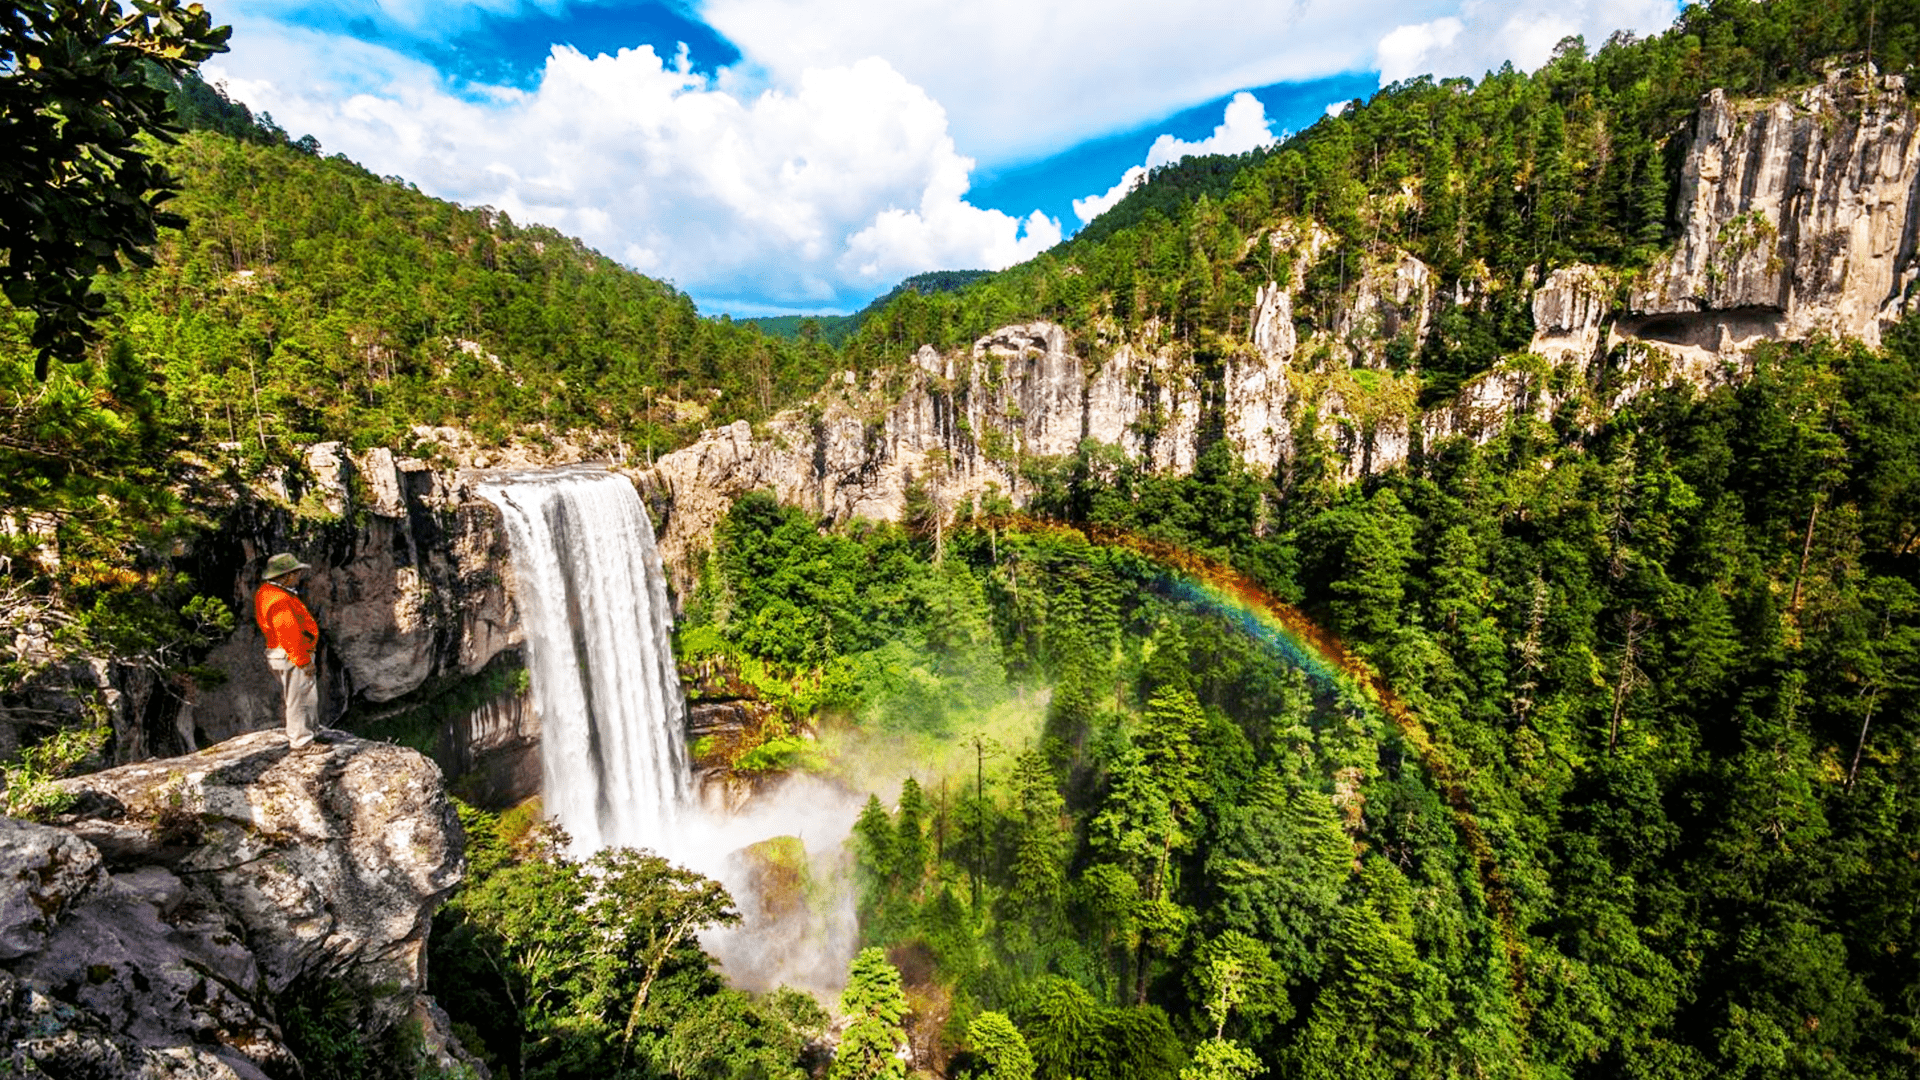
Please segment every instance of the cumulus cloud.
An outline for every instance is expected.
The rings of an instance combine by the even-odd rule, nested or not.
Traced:
[[[1508,61],[1521,70],[1533,70],[1549,60],[1556,45],[1567,36],[1584,36],[1590,49],[1598,48],[1613,31],[1624,29],[1641,34],[1659,33],[1672,24],[1679,8],[1670,0],[1465,0],[1455,13],[1425,21],[1401,23],[1380,39],[1373,58],[1383,85],[1421,74],[1478,77]]]
[[[1246,88],[1370,69],[1382,27],[1440,17],[1457,9],[1457,0],[1286,0],[1258,5],[1236,0],[1047,0],[968,0],[839,0],[831,8],[788,0],[699,0],[698,14],[774,78],[785,82],[802,70],[878,55],[949,108],[954,135],[967,150],[997,164],[1056,151],[1092,136],[1132,129],[1153,119]]]
[[[1149,150],[1146,165],[1149,169],[1178,161],[1188,156],[1209,155],[1236,155],[1271,145],[1276,141],[1262,103],[1249,92],[1242,91],[1235,94],[1226,106],[1222,123],[1205,139],[1189,142],[1164,133],[1158,136]]]
[[[431,194],[549,224],[649,273],[667,277],[705,302],[750,299],[765,305],[830,307],[918,271],[965,266],[998,269],[1058,242],[1059,223],[1038,214],[1022,219],[965,202],[973,160],[957,153],[943,107],[879,57],[801,72],[790,86],[749,92],[728,72],[711,78],[690,70],[685,55],[667,61],[646,47],[593,57],[555,45],[535,88],[449,87],[434,69],[379,47],[315,32],[267,27],[249,39],[245,67],[232,61],[208,65],[208,74],[291,131],[307,132],[377,172],[403,175]],[[279,71],[302,71],[298,83],[278,81]]]
[[[1399,24],[1373,44],[1373,61],[1383,86],[1419,74],[1479,76],[1509,61],[1528,71],[1546,62],[1561,39],[1583,34],[1593,49],[1619,28],[1647,35],[1666,29],[1678,12],[1673,0],[1616,0],[1604,4],[1581,0],[1467,0],[1452,13],[1419,22]],[[1108,191],[1073,200],[1074,214],[1084,223],[1094,220],[1143,183],[1153,168],[1191,154],[1244,152],[1274,142],[1261,103],[1244,91],[1235,95],[1221,124],[1210,138],[1189,144],[1164,133],[1154,143],[1143,165],[1132,166]],[[1316,15],[1316,4],[1309,2],[1290,9],[1302,22]],[[1353,104],[1344,100],[1327,104],[1326,115],[1338,116]],[[1349,9],[1356,24],[1364,19],[1365,0]],[[727,3],[753,3],[759,0],[722,0]]]
[[[1235,94],[1226,106],[1222,123],[1206,138],[1189,142],[1165,133],[1158,136],[1150,147],[1144,164],[1130,167],[1115,185],[1104,193],[1073,200],[1074,213],[1083,223],[1092,221],[1144,182],[1152,169],[1179,161],[1189,156],[1210,155],[1236,155],[1271,145],[1276,141],[1262,103],[1250,93],[1242,91]]]
[[[1149,170],[1145,166],[1135,165],[1126,170],[1119,181],[1104,193],[1073,199],[1072,206],[1075,214],[1084,225],[1098,217],[1146,182]]]
[[[1400,25],[1382,38],[1376,49],[1376,63],[1382,73],[1383,84],[1429,70],[1421,66],[1428,57],[1451,45],[1459,36],[1464,27],[1460,19],[1449,16],[1419,24]],[[1333,114],[1335,109],[1330,104],[1328,113]]]
[[[685,0],[684,17],[702,20],[740,51],[737,64],[698,72],[684,49],[670,58],[644,47],[596,57],[556,46],[537,78],[502,87],[455,82],[431,65],[360,39],[457,44],[464,32],[538,11],[553,17],[601,0],[228,0],[236,50],[207,67],[242,100],[380,172],[403,175],[430,193],[553,225],[727,310],[849,307],[906,273],[935,268],[1007,266],[1058,241],[1057,220],[978,207],[966,200],[975,155],[997,167],[1032,159],[1245,88],[1378,67],[1384,83],[1421,72],[1477,75],[1509,58],[1528,68],[1545,60],[1563,35],[1582,32],[1594,46],[1619,25],[1650,33],[1672,21],[1676,0],[1290,0],[1264,5],[1202,0],[1172,6],[1153,0],[976,0],[960,6],[944,0]],[[1240,152],[1273,139],[1258,100],[1239,94],[1212,136],[1191,144],[1164,134],[1109,190],[1073,201],[1075,215],[1087,222],[1118,201],[1154,167],[1189,153]]]

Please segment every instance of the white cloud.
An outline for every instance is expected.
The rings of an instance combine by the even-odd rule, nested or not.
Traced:
[[[1450,16],[1419,24],[1401,25],[1382,38],[1376,49],[1376,63],[1382,74],[1383,85],[1428,70],[1422,66],[1427,56],[1447,47],[1458,37],[1465,25],[1458,19]],[[1333,107],[1329,105],[1329,114],[1333,115]]]
[[[917,210],[890,208],[879,213],[870,225],[849,238],[838,266],[862,282],[891,281],[931,268],[1001,268],[1028,259],[1062,240],[1061,224],[1037,211],[1022,221],[996,210],[977,209],[964,201],[970,159],[952,159],[925,190]]]
[[[209,65],[207,74],[294,133],[314,132],[328,152],[340,151],[378,173],[403,175],[431,194],[554,226],[644,271],[667,277],[702,300],[742,300],[821,307],[923,270],[964,267],[999,269],[1058,242],[1060,225],[1037,213],[1023,220],[964,201],[973,160],[957,153],[942,106],[879,58],[802,71],[788,87],[741,93],[738,80],[706,78],[643,47],[591,58],[556,45],[534,90],[465,87],[456,95],[433,69],[376,46],[269,25],[249,28],[247,52]],[[280,81],[280,72],[299,72],[298,83]]]
[[[1075,214],[1083,224],[1091,221],[1105,212],[1147,180],[1148,170],[1145,166],[1137,165],[1129,168],[1117,183],[1103,194],[1073,199],[1072,206]]]
[[[1271,145],[1277,140],[1266,117],[1264,105],[1250,93],[1243,91],[1234,95],[1225,108],[1223,120],[1207,138],[1190,142],[1165,133],[1158,136],[1150,147],[1144,164],[1130,167],[1116,184],[1105,193],[1072,200],[1074,213],[1084,223],[1092,221],[1146,181],[1151,170],[1196,155],[1235,155]]]
[[[1596,49],[1616,30],[1627,29],[1643,35],[1661,32],[1671,25],[1679,10],[1671,0],[1463,0],[1456,14],[1416,23],[1402,23],[1379,40],[1374,56],[1383,86],[1419,74],[1478,77],[1510,60],[1520,70],[1534,70],[1551,58],[1554,47],[1567,36],[1583,35],[1590,50]]]
[[[1194,142],[1183,141],[1169,134],[1160,134],[1149,149],[1146,166],[1150,169],[1196,155],[1236,155],[1271,145],[1276,141],[1266,117],[1264,105],[1250,93],[1242,91],[1235,94],[1225,108],[1223,120],[1207,138]]]
[[[1656,33],[1670,25],[1677,10],[1672,0],[1629,0],[1602,4],[1584,0],[1467,0],[1452,14],[1398,26],[1376,41],[1373,60],[1383,86],[1419,74],[1478,76],[1508,60],[1528,71],[1549,60],[1556,45],[1566,36],[1581,34],[1596,49],[1617,28],[1644,34]],[[1094,220],[1146,180],[1151,169],[1192,154],[1236,154],[1273,143],[1262,104],[1243,90],[1229,103],[1223,122],[1209,138],[1191,144],[1164,133],[1155,140],[1144,165],[1131,167],[1107,192],[1073,200],[1074,214],[1084,223]],[[1338,116],[1352,105],[1344,100],[1327,104],[1325,115]],[[1351,18],[1360,21],[1367,0],[1351,5]],[[1313,2],[1293,8],[1303,20],[1312,14]],[[729,3],[751,3],[759,0],[723,0]]]
[[[1287,0],[1256,6],[1233,0],[1048,0],[834,0],[688,0],[699,17],[741,50],[740,62],[703,76],[685,53],[665,59],[646,48],[591,58],[557,47],[532,89],[452,84],[431,66],[345,35],[288,25],[318,19],[330,28],[380,26],[395,40],[454,42],[489,20],[612,0],[328,0],[229,0],[220,14],[236,23],[235,51],[207,67],[244,101],[382,173],[403,175],[434,195],[495,206],[581,236],[605,252],[735,310],[766,304],[836,306],[918,269],[1005,266],[1057,240],[1058,221],[976,207],[965,200],[975,156],[999,166],[1053,152],[1243,88],[1378,67],[1385,83],[1418,72],[1477,75],[1507,59],[1531,68],[1567,33],[1583,33],[1594,47],[1619,25],[1654,32],[1674,18],[1675,0]],[[1190,153],[1245,151],[1273,138],[1258,100],[1240,94],[1212,136],[1191,144],[1165,134],[1109,191],[1073,201],[1083,222],[1117,203],[1148,169]]]
[[[699,0],[699,14],[772,78],[785,83],[807,68],[842,64],[877,54],[949,108],[954,136],[968,151],[996,164],[1053,152],[1095,135],[1123,130],[1244,88],[1370,69],[1382,26],[1440,17],[1457,9],[1457,0],[1283,0],[1253,5],[1240,0],[1045,0],[840,0],[831,7],[785,0]]]

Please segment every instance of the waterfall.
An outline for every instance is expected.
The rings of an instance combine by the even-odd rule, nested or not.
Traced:
[[[689,784],[683,701],[670,639],[671,616],[651,522],[630,481],[601,469],[581,467],[507,476],[479,485],[479,494],[500,508],[507,527],[534,702],[542,725],[543,806],[547,815],[567,830],[581,853],[616,845],[661,849],[668,845]]]

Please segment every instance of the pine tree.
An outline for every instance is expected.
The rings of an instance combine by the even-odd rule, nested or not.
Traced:
[[[880,948],[869,947],[858,953],[850,964],[848,985],[841,998],[842,1013],[852,1019],[840,1041],[829,1076],[831,1080],[904,1080],[908,1065],[899,1053],[906,1040],[902,1023],[908,1010],[899,975]]]
[[[870,796],[853,828],[858,892],[858,908],[864,925],[871,935],[884,936],[881,925],[889,921],[896,903],[897,839],[894,823],[876,796]]]
[[[1032,918],[1048,916],[1059,899],[1065,847],[1069,837],[1064,824],[1065,803],[1059,792],[1052,767],[1040,751],[1029,749],[1016,758],[1011,779],[1010,825],[1012,829],[1013,865],[1008,895],[1011,906]]]
[[[1034,1080],[1035,1062],[1021,1033],[1004,1014],[986,1010],[969,1024],[967,1036],[974,1055],[984,1066],[971,1074],[974,1080]]]
[[[925,825],[930,810],[923,792],[916,780],[910,777],[903,782],[891,858],[891,874],[907,898],[917,898],[927,870],[929,855]]]

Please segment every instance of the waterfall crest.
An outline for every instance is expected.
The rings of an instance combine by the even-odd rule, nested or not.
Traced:
[[[542,723],[543,804],[547,816],[565,827],[582,853],[616,845],[667,848],[689,787],[683,699],[671,645],[671,614],[651,521],[629,480],[601,469],[583,467],[513,475],[478,485],[479,494],[501,510],[508,532],[534,703]]]

